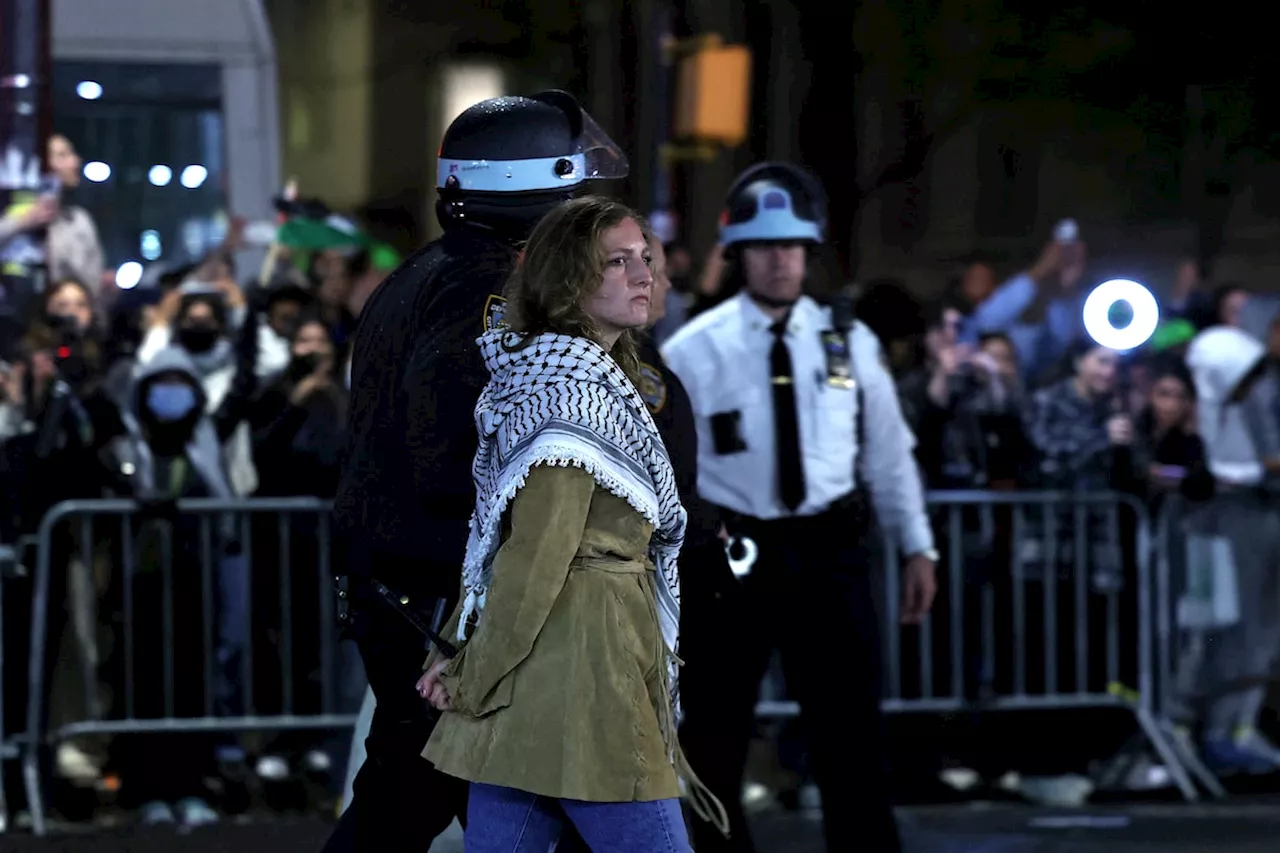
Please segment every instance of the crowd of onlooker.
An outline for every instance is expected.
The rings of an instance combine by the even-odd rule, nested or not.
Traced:
[[[88,549],[72,524],[54,530],[46,671],[49,725],[101,718],[244,713],[247,691],[257,713],[320,711],[317,641],[322,597],[332,592],[318,577],[317,518],[298,515],[286,534],[271,523],[222,518],[207,526],[171,511],[179,498],[333,497],[345,444],[347,345],[364,301],[383,275],[368,251],[355,245],[292,254],[278,245],[262,274],[237,274],[241,226],[233,224],[223,245],[194,263],[152,265],[135,288],[119,289],[104,269],[91,218],[65,199],[41,200],[0,223],[0,249],[37,234],[45,244],[44,286],[29,296],[22,316],[4,326],[0,372],[0,541],[11,545],[33,536],[50,507],[68,499],[129,498],[144,508],[130,529],[102,520],[92,525]],[[77,739],[61,746],[52,758],[54,776],[73,789],[99,789],[123,778],[119,794],[151,820],[196,823],[213,819],[206,781],[215,776],[229,801],[250,769],[242,739],[223,734],[170,737],[166,750],[138,747],[129,737]],[[346,748],[318,735],[273,736],[257,752],[255,772],[267,778],[328,773]],[[20,576],[8,579],[4,618],[7,659],[21,661],[28,645],[30,601]],[[6,668],[5,703],[11,732],[25,720],[25,665]],[[50,157],[73,186],[81,170],[73,148],[55,136]],[[339,685],[349,712],[364,689],[358,667],[343,666]],[[284,691],[279,651],[287,644],[292,688]],[[283,576],[278,556],[283,535],[295,569]],[[26,282],[11,276],[5,294],[12,301]],[[246,690],[244,657],[257,650]],[[131,609],[128,642],[120,628]]]
[[[1196,386],[1186,355],[1197,334],[1213,326],[1238,330],[1259,305],[1239,283],[1209,281],[1197,260],[1180,258],[1160,299],[1160,321],[1147,343],[1123,352],[1098,344],[1084,327],[1084,303],[1097,282],[1082,242],[1052,240],[1029,267],[1002,278],[991,261],[978,259],[962,268],[937,299],[921,302],[897,279],[872,280],[854,287],[858,317],[877,333],[915,439],[920,475],[931,490],[1116,492],[1129,496],[1129,504],[1023,505],[1017,521],[1010,509],[976,504],[954,513],[943,505],[932,509],[942,559],[931,634],[902,640],[894,699],[947,696],[958,682],[968,699],[1013,693],[1015,684],[1032,693],[1117,694],[1137,685],[1137,632],[1138,590],[1139,520],[1156,530],[1162,507],[1200,506],[1216,489],[1200,433]],[[1090,763],[1105,758],[1109,737],[1080,738],[1068,728],[1063,737],[1047,741],[1030,722],[1031,732],[1006,723],[997,737],[960,736],[965,746],[938,744],[923,763],[935,769],[958,762],[992,780],[1014,770],[1047,784],[1055,801],[1076,801],[1092,788],[1086,778]],[[1244,747],[1207,745],[1211,767],[1222,772],[1280,772],[1280,751],[1251,727]],[[675,298],[690,314],[729,295],[717,291],[714,254],[706,275]],[[1261,344],[1280,365],[1280,328]],[[1177,599],[1185,581],[1175,559],[1171,594]],[[1056,585],[1053,614],[1046,613],[1046,584]],[[1118,329],[1131,320],[1120,307],[1109,319]],[[1022,645],[1022,672],[1014,673],[1014,643]],[[1268,412],[1272,434],[1280,427],[1280,409]],[[1056,655],[1058,664],[1051,684],[1047,660]],[[953,682],[952,666],[963,667],[963,677]]]
[[[1082,308],[1093,285],[1084,243],[1050,241],[1032,265],[1001,280],[993,262],[977,259],[963,268],[937,300],[919,301],[897,279],[876,279],[855,287],[858,318],[878,334],[899,388],[904,413],[916,434],[918,460],[928,487],[936,489],[1115,489],[1150,495],[1173,485],[1174,468],[1202,469],[1197,460],[1194,389],[1183,359],[1188,339],[1157,336],[1148,345],[1122,353],[1096,344],[1085,331]],[[1178,261],[1174,286],[1161,308],[1162,321],[1179,320],[1194,330],[1216,324],[1239,325],[1248,293],[1238,284],[1213,285],[1203,280],[1198,262],[1188,258]],[[731,295],[719,291],[717,254],[713,252],[698,279],[690,275],[687,252],[677,246],[669,256],[677,258],[668,313],[670,326],[655,330],[661,338],[689,316]]]

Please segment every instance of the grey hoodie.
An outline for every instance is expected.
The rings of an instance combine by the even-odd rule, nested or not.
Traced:
[[[195,365],[184,350],[171,346],[163,349],[137,371],[128,393],[127,405],[122,406],[122,418],[131,438],[131,452],[126,451],[131,458],[121,460],[131,463],[135,470],[134,477],[140,497],[154,493],[154,460],[140,421],[140,414],[143,403],[142,392],[147,380],[163,373],[178,372],[188,377],[196,390],[200,411],[204,411],[203,389]],[[192,466],[198,473],[213,497],[227,499],[234,497],[222,464],[221,449],[214,427],[207,414],[201,414],[186,448],[187,456]]]
[[[1230,401],[1242,382],[1265,357],[1265,348],[1257,339],[1236,327],[1216,326],[1202,332],[1192,341],[1187,354],[1187,363],[1194,379],[1198,401],[1199,430],[1205,447],[1209,471],[1220,481],[1240,485],[1259,485],[1266,475],[1264,460],[1280,456],[1280,436],[1272,415],[1276,384],[1269,373],[1253,385],[1241,402]]]

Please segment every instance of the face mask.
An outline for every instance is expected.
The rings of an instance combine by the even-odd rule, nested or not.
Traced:
[[[289,378],[296,381],[314,374],[319,363],[319,356],[315,353],[307,353],[302,355],[293,357],[287,371]]]
[[[219,330],[212,326],[200,324],[186,327],[180,327],[177,332],[177,339],[180,345],[190,353],[199,354],[207,352],[213,348],[220,336]]]
[[[47,326],[63,341],[79,340],[83,335],[78,319],[74,315],[52,314],[47,314],[44,319]]]
[[[168,423],[179,421],[188,416],[197,405],[197,396],[194,388],[186,384],[155,384],[147,392],[146,407],[159,422]]]

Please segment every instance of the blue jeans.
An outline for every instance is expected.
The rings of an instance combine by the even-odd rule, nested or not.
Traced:
[[[601,803],[543,797],[510,788],[474,783],[470,787],[465,838],[465,853],[549,853],[559,838],[566,818],[572,823],[593,853],[692,853],[679,801],[674,799],[645,802]]]

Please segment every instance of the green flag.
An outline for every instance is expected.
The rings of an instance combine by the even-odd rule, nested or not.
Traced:
[[[1191,341],[1197,334],[1195,326],[1188,320],[1179,318],[1165,321],[1161,323],[1151,338],[1151,348],[1157,352],[1176,347]]]
[[[276,240],[282,245],[292,249],[306,251],[324,251],[332,249],[354,249],[366,246],[370,243],[368,237],[346,220],[332,216],[324,220],[296,217],[291,218],[282,225],[278,231]]]

